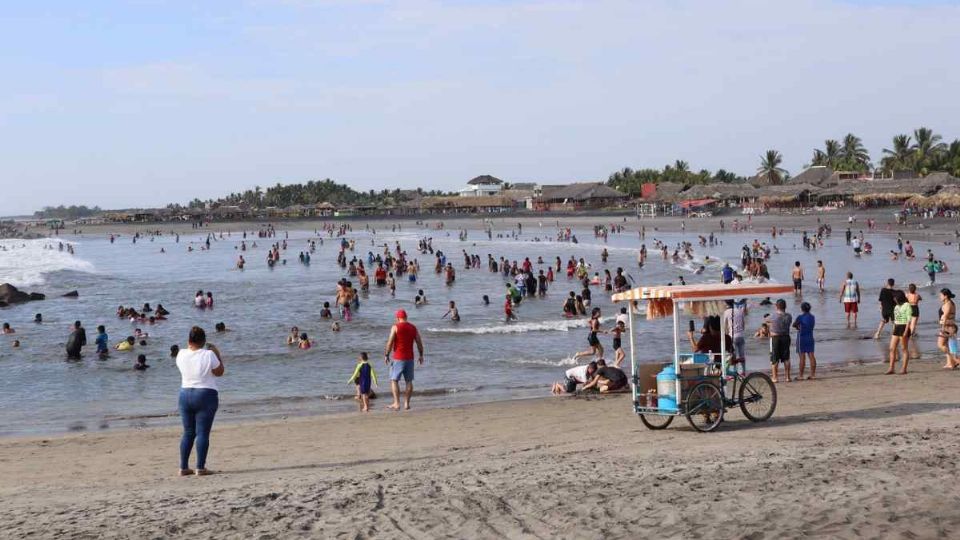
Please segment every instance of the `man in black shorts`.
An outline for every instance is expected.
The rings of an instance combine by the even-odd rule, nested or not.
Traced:
[[[873,339],[879,339],[886,324],[893,321],[895,303],[896,291],[894,287],[895,282],[893,278],[889,278],[886,283],[885,287],[881,289],[878,300],[880,305],[881,313],[881,321],[875,334]]]
[[[790,348],[791,344],[790,331],[793,316],[786,312],[786,302],[780,298],[776,302],[776,312],[769,317],[768,324],[770,330],[772,375],[773,382],[778,382],[779,364],[783,362],[787,383],[792,381],[790,369]]]

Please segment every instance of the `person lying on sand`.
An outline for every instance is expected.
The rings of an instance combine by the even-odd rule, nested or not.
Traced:
[[[552,387],[551,392],[556,395],[565,394],[572,394],[576,392],[578,385],[584,384],[593,379],[598,367],[596,362],[590,362],[589,364],[577,366],[569,369],[565,373],[564,381],[555,383]]]
[[[598,367],[596,373],[591,381],[584,385],[581,391],[586,391],[595,388],[601,393],[609,393],[621,390],[628,386],[628,379],[625,373],[621,369],[611,366],[606,366],[602,359],[597,362]]]

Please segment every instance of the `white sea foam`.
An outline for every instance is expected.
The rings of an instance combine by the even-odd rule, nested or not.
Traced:
[[[495,361],[513,364],[530,365],[539,365],[556,367],[567,366],[574,366],[579,363],[571,357],[559,359],[539,358],[522,358],[500,359]]]
[[[585,328],[589,321],[587,317],[576,319],[566,319],[546,321],[505,323],[491,326],[471,327],[461,327],[427,328],[428,332],[458,334],[506,334],[545,331],[556,331],[567,332],[573,329]],[[601,318],[601,322],[608,322],[614,320],[614,317]]]
[[[33,240],[0,240],[0,283],[9,283],[19,287],[30,287],[44,284],[46,275],[56,271],[69,270],[81,272],[93,272],[94,268],[91,263],[67,252],[58,250],[58,240],[46,239],[37,239]]]

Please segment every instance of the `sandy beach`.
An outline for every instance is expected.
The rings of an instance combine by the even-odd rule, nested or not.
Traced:
[[[821,381],[779,384],[780,406],[771,422],[752,425],[737,411],[713,434],[697,434],[682,421],[663,432],[648,431],[631,412],[628,396],[549,398],[395,413],[351,414],[215,426],[210,461],[215,477],[175,477],[179,429],[158,429],[0,441],[0,528],[6,537],[115,538],[205,537],[444,538],[810,538],[947,538],[960,526],[960,512],[955,503],[960,375],[941,371],[939,357],[916,361],[909,376],[884,376],[882,365],[844,367],[825,374]]]

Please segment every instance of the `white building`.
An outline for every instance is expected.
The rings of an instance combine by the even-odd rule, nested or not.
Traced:
[[[459,191],[459,196],[497,196],[501,194],[503,181],[490,175],[481,175],[469,181],[467,187]]]

